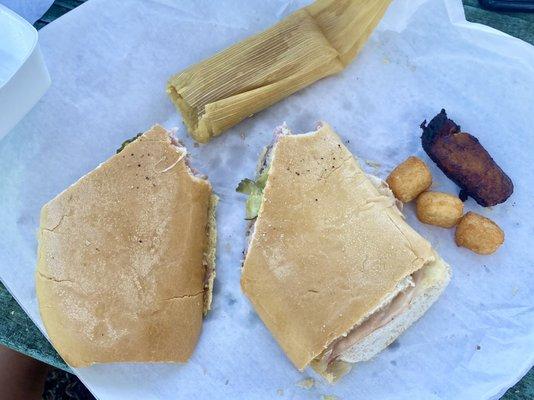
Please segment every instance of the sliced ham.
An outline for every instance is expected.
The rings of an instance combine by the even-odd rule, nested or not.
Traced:
[[[332,343],[324,353],[327,358],[327,362],[329,363],[335,360],[341,355],[370,334],[389,323],[408,309],[413,298],[418,295],[421,288],[420,282],[424,272],[420,270],[408,277],[412,283],[408,285],[402,290],[385,306],[370,316],[363,322],[351,330],[346,336],[339,339]]]

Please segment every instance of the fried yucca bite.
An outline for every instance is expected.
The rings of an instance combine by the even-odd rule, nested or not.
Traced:
[[[450,228],[456,225],[462,217],[464,207],[462,202],[458,197],[445,193],[444,192],[428,192],[424,192],[418,196],[416,204],[416,211],[418,219],[424,223],[439,226],[445,228]]]
[[[494,253],[504,242],[504,233],[500,227],[494,222],[488,218],[473,212],[468,212],[461,219],[457,227],[455,235],[455,241],[458,246],[467,248],[478,254],[487,255]]]
[[[392,171],[386,180],[395,197],[404,203],[412,201],[421,193],[429,188],[432,183],[432,176],[426,164],[419,157],[411,156]]]

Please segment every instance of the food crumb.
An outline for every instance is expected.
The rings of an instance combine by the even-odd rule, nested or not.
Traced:
[[[284,394],[284,390],[282,389],[278,389],[277,391],[277,395],[279,396],[283,396]]]
[[[297,385],[298,386],[305,389],[310,389],[315,386],[315,380],[312,378],[307,378],[298,382]]]
[[[339,398],[337,396],[333,395],[322,395],[321,398],[321,400],[339,400]]]
[[[365,164],[372,168],[376,170],[380,169],[382,165],[380,163],[372,161],[373,160],[365,160]]]

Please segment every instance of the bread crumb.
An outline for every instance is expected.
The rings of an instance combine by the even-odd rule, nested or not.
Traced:
[[[277,391],[277,395],[279,396],[283,396],[284,394],[284,390],[282,389],[278,389]]]
[[[381,168],[381,164],[377,162],[375,162],[371,160],[365,160],[365,164],[375,169],[379,169]]]
[[[310,389],[315,386],[315,380],[312,378],[307,378],[298,382],[297,385],[298,386],[305,389]]]
[[[336,396],[332,395],[322,395],[321,398],[321,400],[338,400],[340,399]]]

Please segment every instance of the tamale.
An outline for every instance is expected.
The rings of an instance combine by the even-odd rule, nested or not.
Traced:
[[[181,113],[190,135],[198,142],[204,143],[248,117],[324,77],[338,73],[357,55],[384,14],[392,0],[318,0],[312,4],[293,13],[269,29],[232,46],[210,58],[192,66],[172,77],[168,83],[167,92]]]

